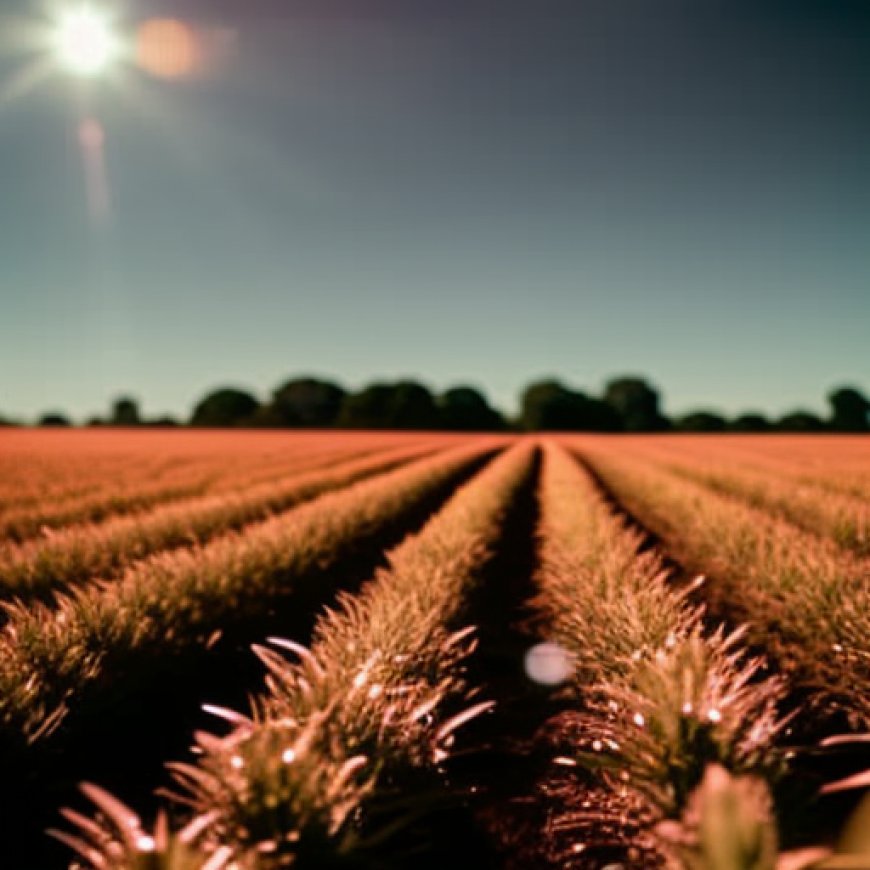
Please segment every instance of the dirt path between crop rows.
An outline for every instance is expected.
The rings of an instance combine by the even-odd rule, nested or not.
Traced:
[[[471,601],[470,621],[478,627],[479,647],[469,661],[468,675],[471,685],[481,686],[481,697],[496,701],[494,710],[466,727],[461,745],[474,747],[468,756],[455,759],[452,773],[465,787],[475,789],[473,812],[477,823],[485,832],[491,846],[490,867],[511,866],[521,856],[527,859],[525,866],[542,866],[538,852],[539,811],[531,797],[541,764],[534,748],[534,735],[557,710],[551,692],[527,679],[523,666],[525,652],[538,641],[537,627],[527,603],[534,593],[532,578],[536,565],[535,536],[538,518],[537,489],[540,466],[539,452],[526,483],[505,520],[499,547]]]
[[[474,722],[462,740],[477,747],[465,763],[459,758],[460,778],[478,791],[473,812],[492,843],[491,866],[507,870],[597,868],[608,866],[657,867],[657,856],[638,850],[638,819],[613,811],[613,797],[579,769],[562,767],[553,760],[572,751],[571,725],[576,703],[554,688],[531,681],[523,662],[530,647],[547,639],[547,626],[534,602],[540,591],[533,580],[539,565],[537,534],[539,518],[539,460],[533,476],[506,521],[501,547],[473,604],[481,644],[470,662],[470,681],[483,687],[482,696],[496,701],[495,712]]]

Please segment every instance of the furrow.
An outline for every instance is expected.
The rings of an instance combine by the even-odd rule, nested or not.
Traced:
[[[68,588],[98,579],[105,580],[117,575],[134,562],[157,552],[199,544],[286,510],[328,491],[342,488],[365,478],[397,467],[434,450],[430,445],[386,451],[373,457],[351,460],[325,470],[291,474],[288,478],[259,485],[243,492],[209,496],[163,505],[142,516],[123,516],[97,524],[83,524],[56,531],[46,538],[0,548],[0,588],[6,596],[19,600],[48,599]]]

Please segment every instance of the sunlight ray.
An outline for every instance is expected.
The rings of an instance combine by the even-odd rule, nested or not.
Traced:
[[[0,110],[14,102],[31,93],[53,73],[53,64],[50,58],[38,57],[33,59],[18,69],[4,82],[0,83]]]

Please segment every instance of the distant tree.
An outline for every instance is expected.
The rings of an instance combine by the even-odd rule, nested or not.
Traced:
[[[87,418],[85,422],[85,427],[100,427],[106,425],[106,423],[104,419],[98,415],[94,415]]]
[[[338,425],[347,428],[376,429],[388,427],[387,420],[390,413],[390,405],[393,388],[390,384],[376,383],[368,386],[358,392],[348,394],[343,400],[338,419]]]
[[[680,431],[691,432],[724,432],[727,428],[727,421],[725,417],[715,412],[702,410],[703,411],[695,411],[681,417],[674,422],[674,428]]]
[[[255,412],[246,420],[244,425],[256,428],[288,428],[284,420],[275,412],[270,403],[259,406]]]
[[[480,391],[468,386],[457,386],[447,390],[438,397],[437,404],[440,424],[439,428],[455,431],[484,431],[501,430],[505,428],[505,421],[501,414],[490,406],[486,398]]]
[[[729,429],[736,432],[769,432],[772,428],[772,424],[762,413],[750,412],[737,416],[729,425]]]
[[[325,428],[333,426],[337,420],[346,391],[340,386],[332,382],[309,377],[290,379],[274,391],[271,402],[266,408],[267,414],[260,418],[270,422],[266,424],[292,427]]]
[[[209,393],[195,406],[191,419],[191,425],[205,427],[233,427],[247,425],[259,407],[259,403],[254,396],[245,391],[233,388],[220,388]]]
[[[668,428],[668,421],[661,413],[659,407],[659,393],[642,378],[637,376],[624,376],[609,380],[605,386],[604,401],[619,414],[624,430],[632,432],[660,431]]]
[[[819,432],[825,430],[825,425],[822,419],[817,415],[805,410],[796,410],[780,418],[776,423],[776,427],[779,431],[792,432]]]
[[[522,392],[519,427],[527,431],[617,431],[620,427],[620,420],[615,410],[605,402],[590,398],[581,392],[569,389],[558,380],[548,379],[532,383]]]
[[[112,425],[129,427],[139,425],[141,421],[138,405],[135,399],[128,396],[123,396],[116,399],[113,403],[110,421]]]
[[[832,415],[830,421],[830,426],[833,430],[843,432],[867,432],[870,427],[868,423],[868,412],[870,412],[870,402],[863,393],[852,387],[841,387],[832,391],[827,397],[832,409]]]
[[[368,386],[358,393],[350,394],[344,398],[338,420],[339,425],[348,428],[399,429],[435,429],[438,425],[438,412],[430,389],[414,381],[401,381],[393,384],[377,383]]]
[[[59,412],[49,412],[44,414],[39,418],[38,425],[42,427],[67,427],[71,426],[71,421],[67,416]]]
[[[577,394],[572,391],[559,381],[554,379],[547,379],[529,384],[521,394],[519,424],[521,429],[528,431],[554,431],[575,429],[577,424],[576,403]]]
[[[391,403],[390,428],[403,429],[438,429],[438,413],[433,394],[427,387],[414,381],[399,381],[394,387]]]
[[[622,431],[624,427],[623,420],[613,406],[603,400],[588,396],[586,400],[584,414],[585,418],[584,431],[616,432]]]
[[[166,415],[146,420],[142,425],[153,428],[172,428],[181,425],[177,419],[169,415]]]

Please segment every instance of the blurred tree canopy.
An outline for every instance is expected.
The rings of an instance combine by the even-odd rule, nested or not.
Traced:
[[[724,432],[728,427],[728,422],[724,416],[708,410],[700,410],[685,415],[677,419],[674,424],[675,429],[686,432]]]
[[[763,414],[755,412],[747,412],[736,417],[730,424],[729,428],[734,432],[757,433],[770,431],[772,427],[771,423]]]
[[[796,410],[785,415],[778,420],[775,427],[781,431],[792,432],[817,432],[824,431],[826,427],[824,421],[817,415],[805,410]]]
[[[661,431],[668,428],[668,421],[659,410],[659,393],[640,376],[622,376],[606,382],[603,400],[616,411],[621,419],[623,430],[630,432],[644,432]]]
[[[488,431],[504,429],[506,424],[501,414],[490,406],[486,398],[480,391],[468,386],[456,386],[445,391],[437,398],[437,409],[440,423],[439,428],[455,431]]]
[[[528,386],[522,394],[519,427],[526,431],[617,431],[622,428],[620,417],[613,407],[604,401],[587,397],[584,393],[567,388],[558,380],[550,379],[536,382]]]
[[[827,398],[832,408],[832,415],[830,421],[830,426],[833,430],[843,432],[867,432],[870,427],[868,423],[868,412],[870,412],[870,402],[858,389],[851,387],[840,387],[830,392]]]
[[[255,397],[246,391],[227,387],[217,389],[209,393],[195,406],[190,422],[192,426],[209,427],[233,427],[247,425],[259,408],[259,403]]]
[[[122,396],[113,401],[110,423],[116,426],[136,426],[140,424],[141,420],[137,401],[129,396]]]
[[[262,418],[265,424],[285,427],[328,428],[336,424],[346,392],[342,387],[332,382],[311,377],[301,377],[287,380],[273,392],[271,402],[262,409],[263,414]]]
[[[826,395],[832,411],[827,419],[801,408],[774,420],[755,410],[730,418],[708,407],[690,411],[671,421],[660,410],[660,392],[643,377],[628,375],[608,379],[601,397],[590,395],[555,378],[540,379],[527,385],[521,393],[519,414],[510,421],[490,403],[484,392],[467,384],[453,385],[436,396],[426,385],[413,379],[371,383],[354,392],[328,379],[307,375],[289,378],[278,386],[263,405],[251,392],[227,386],[212,390],[195,405],[188,425],[206,427],[330,428],[471,431],[528,431],[661,432],[673,429],[690,432],[870,432],[870,400],[856,386],[838,386]],[[143,420],[136,399],[124,394],[114,400],[108,418],[90,417],[86,425],[169,427],[182,424],[168,416]],[[39,417],[38,426],[72,425],[64,413],[52,412]],[[0,425],[16,425],[0,416]]]
[[[72,425],[70,419],[64,414],[60,412],[47,412],[40,417],[37,424],[42,427],[68,427]]]
[[[144,425],[154,428],[172,428],[177,427],[182,424],[175,418],[169,415],[164,415],[159,417],[145,421]]]
[[[430,389],[414,381],[401,381],[396,383],[375,383],[356,393],[345,396],[338,417],[338,425],[345,428],[400,429],[439,429],[438,411]]]

